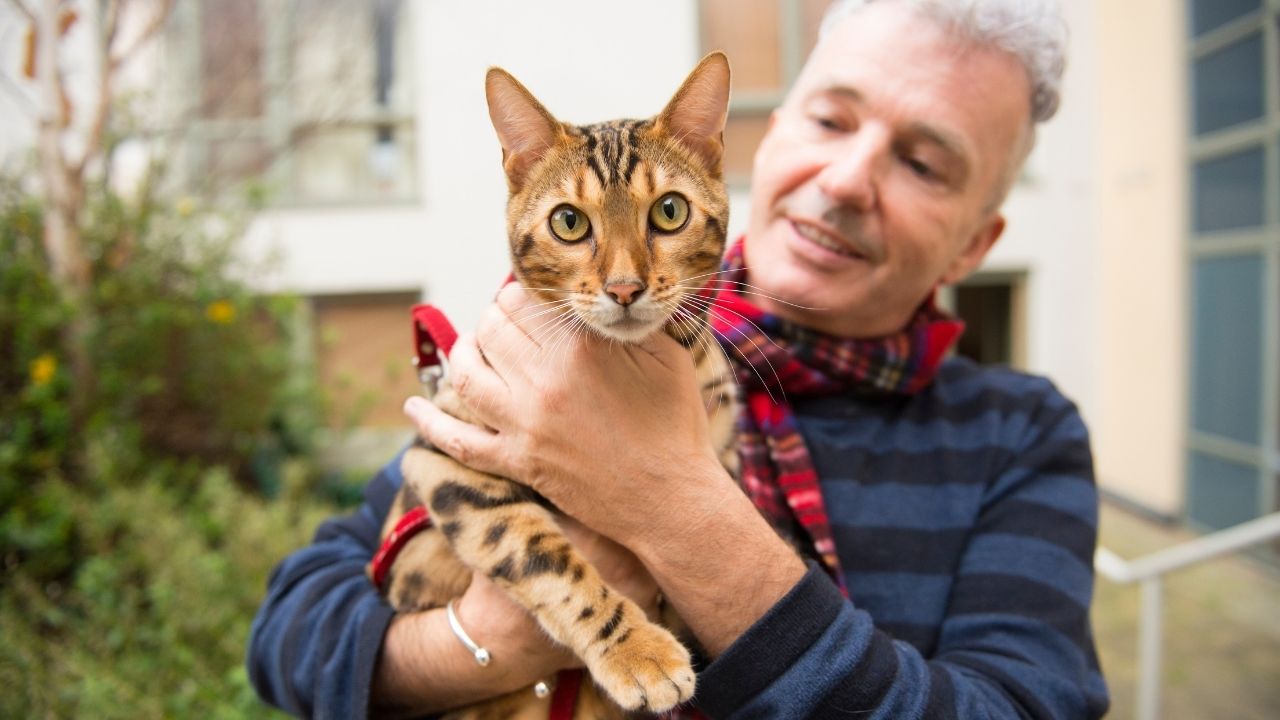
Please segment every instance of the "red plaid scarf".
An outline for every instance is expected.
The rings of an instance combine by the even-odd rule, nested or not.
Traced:
[[[930,297],[901,332],[875,339],[843,339],[804,328],[767,313],[747,299],[742,239],[730,249],[719,277],[717,298],[708,318],[735,367],[738,382],[745,392],[745,403],[737,424],[742,483],[751,500],[779,531],[812,548],[834,579],[846,590],[814,465],[797,427],[789,398],[852,392],[910,395],[928,387],[945,355],[963,331],[963,323],[938,310]]]

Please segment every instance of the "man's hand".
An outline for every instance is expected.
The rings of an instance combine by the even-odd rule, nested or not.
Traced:
[[[691,354],[662,332],[639,344],[617,343],[583,331],[564,331],[565,325],[538,315],[539,308],[517,285],[507,285],[482,320],[475,334],[460,337],[451,354],[451,383],[486,429],[459,422],[418,398],[405,405],[427,439],[468,466],[528,484],[568,514],[610,537],[622,540],[642,531],[651,511],[668,503],[670,487],[720,468],[708,438],[706,414],[696,383]]]

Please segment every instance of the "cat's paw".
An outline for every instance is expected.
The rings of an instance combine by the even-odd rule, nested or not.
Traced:
[[[668,630],[646,622],[624,633],[602,653],[589,669],[597,684],[621,706],[630,711],[642,710],[655,713],[663,712],[690,699],[693,694],[696,680],[688,651]]]

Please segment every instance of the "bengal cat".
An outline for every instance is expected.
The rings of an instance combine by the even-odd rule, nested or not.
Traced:
[[[646,120],[619,120],[578,127],[557,121],[512,75],[493,67],[485,80],[490,116],[500,139],[509,189],[507,227],[515,278],[558,319],[539,322],[552,333],[572,322],[620,342],[636,342],[662,329],[692,351],[716,449],[732,473],[738,461],[731,445],[735,412],[734,383],[725,358],[705,328],[706,301],[694,295],[718,270],[726,239],[728,204],[721,173],[722,139],[729,88],[729,68],[724,54],[714,53],[701,60],[660,114]],[[575,718],[623,717],[630,711],[661,712],[689,699],[696,685],[688,650],[665,628],[649,621],[641,608],[609,587],[563,536],[544,500],[516,482],[472,471],[432,448],[414,447],[403,458],[404,483],[383,529],[384,538],[406,511],[426,501],[434,526],[414,538],[397,557],[384,586],[390,603],[403,613],[441,607],[467,589],[473,568],[488,575],[537,619],[548,634],[576,654],[610,702],[590,683],[582,683]],[[449,714],[453,718],[547,718],[549,701],[528,689]],[[445,380],[434,400],[440,408],[464,420],[472,417]]]

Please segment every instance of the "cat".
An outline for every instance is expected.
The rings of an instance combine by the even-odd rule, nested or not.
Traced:
[[[691,297],[718,272],[726,241],[728,202],[722,178],[723,133],[729,92],[729,66],[723,53],[712,53],[699,62],[660,114],[646,120],[619,120],[578,127],[557,121],[513,75],[492,67],[485,78],[489,114],[501,143],[509,190],[507,225],[514,275],[531,296],[607,338],[632,343],[664,330],[693,353],[715,449],[728,470],[736,473],[733,429],[737,401],[732,371],[705,323],[708,302]],[[622,717],[632,711],[662,712],[691,698],[696,683],[688,649],[668,629],[649,621],[642,609],[609,586],[564,538],[544,500],[522,485],[468,469],[437,450],[420,445],[407,450],[401,465],[405,480],[383,528],[384,539],[406,511],[425,503],[434,521],[431,528],[413,537],[396,558],[383,587],[388,600],[400,612],[438,608],[464,593],[474,569],[485,573],[537,619],[543,629],[580,658],[603,695],[589,682],[581,683],[576,718]],[[528,689],[452,712],[449,718],[547,717],[550,700]],[[466,421],[472,417],[445,379],[433,401],[443,410]]]

